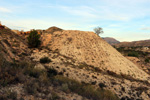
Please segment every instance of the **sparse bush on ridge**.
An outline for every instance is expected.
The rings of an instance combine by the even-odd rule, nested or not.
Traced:
[[[95,35],[96,33],[98,36],[103,33],[104,33],[102,28],[101,27],[98,27],[94,28]]]

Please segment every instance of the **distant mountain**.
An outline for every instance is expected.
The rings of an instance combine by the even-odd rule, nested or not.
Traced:
[[[116,46],[121,47],[131,47],[144,46],[150,46],[150,39],[148,40],[143,40],[130,42],[121,42],[118,44],[116,44]]]
[[[43,33],[54,33],[56,31],[63,31],[63,29],[53,26],[54,27],[51,27],[44,31],[46,32]]]
[[[121,42],[115,39],[110,37],[103,37],[103,39],[107,42],[112,45],[120,43]]]

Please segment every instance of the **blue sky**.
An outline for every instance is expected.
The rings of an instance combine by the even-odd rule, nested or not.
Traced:
[[[94,28],[98,26],[102,27],[105,33],[100,35],[103,37],[113,37],[121,41],[130,41],[139,40],[150,39],[150,0],[0,0],[0,21],[5,25],[11,28],[12,29],[24,30],[26,31],[32,29],[46,29],[52,26],[56,26],[62,28],[66,30],[74,30],[93,31],[93,27]]]

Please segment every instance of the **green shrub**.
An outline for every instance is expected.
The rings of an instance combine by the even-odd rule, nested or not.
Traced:
[[[119,51],[120,52],[124,51],[125,47],[120,47],[116,49]]]
[[[103,83],[99,83],[99,87],[102,89],[107,86]]]
[[[147,57],[145,60],[146,63],[149,63],[149,59]]]
[[[47,63],[52,62],[48,57],[44,57],[40,59],[40,63]]]
[[[138,52],[133,51],[129,53],[128,52],[128,56],[138,57],[139,56]]]
[[[41,43],[42,42],[38,39],[40,39],[40,36],[37,31],[33,30],[34,31],[31,31],[28,37],[28,43],[29,47],[34,48],[39,47]]]
[[[39,69],[35,69],[34,66],[29,66],[24,69],[24,73],[25,75],[29,75],[31,77],[39,78],[40,76],[44,71],[43,71]]]
[[[54,68],[49,68],[47,71],[48,78],[49,77],[56,76],[58,74],[57,70],[53,69]]]
[[[25,87],[26,92],[31,95],[35,94],[34,95],[36,94],[39,87],[39,84],[36,82],[30,81],[26,83],[24,89]]]

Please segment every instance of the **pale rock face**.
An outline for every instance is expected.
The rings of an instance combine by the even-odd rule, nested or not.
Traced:
[[[50,34],[43,34],[41,37],[42,42],[42,46],[47,46],[51,40],[52,35]]]
[[[131,57],[127,56],[126,58],[127,58],[133,62],[136,62],[134,63],[139,62],[141,62],[139,61],[141,60],[136,57]]]
[[[48,57],[48,54],[44,52],[46,52],[47,51],[43,50],[42,51],[38,53],[38,52],[39,51],[35,50],[32,52],[37,53],[39,54],[37,55],[32,54],[31,57],[32,58],[34,58],[33,62],[34,61],[40,61],[40,59],[44,57]]]
[[[78,61],[79,62],[84,62],[88,64],[88,65],[92,65],[101,69],[102,70],[107,71],[107,70],[115,72],[117,74],[124,74],[129,75],[135,78],[143,80],[148,80],[149,75],[140,69],[134,64],[123,56],[115,49],[111,46],[105,41],[94,33],[92,32],[77,31],[65,30],[66,31],[59,32],[55,32],[51,35],[51,39],[47,39],[46,43],[49,43],[44,45],[48,45],[48,48],[54,51],[56,50],[59,51],[60,54],[70,57]],[[44,41],[44,36],[43,39]],[[46,37],[45,38],[46,40]]]
[[[40,70],[46,70],[44,66],[43,65],[39,63],[40,64],[36,64],[34,68]]]
[[[143,99],[145,100],[149,100],[149,99],[148,95],[144,92],[143,91],[141,95],[146,98]]]

